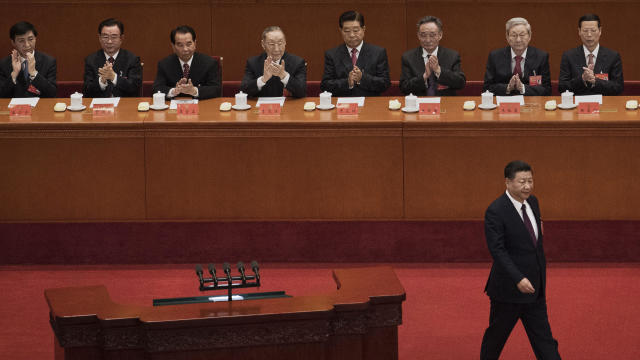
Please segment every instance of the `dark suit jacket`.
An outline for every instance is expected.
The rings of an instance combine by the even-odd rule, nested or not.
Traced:
[[[525,87],[525,96],[547,96],[551,95],[551,86],[548,56],[548,53],[539,49],[529,46],[527,51],[522,81]],[[506,95],[506,88],[513,74],[511,67],[511,48],[508,46],[504,48],[495,50],[490,53],[487,62],[484,80],[483,92],[487,90],[491,91],[495,95],[502,96]],[[529,86],[529,78],[535,70],[535,75],[542,75],[542,84],[537,86]],[[509,95],[519,95],[518,91],[509,93]]]
[[[348,74],[353,68],[351,60],[351,56],[348,52],[345,44],[329,50],[325,52],[324,71],[321,83],[321,90],[331,92],[333,96],[378,96],[390,86],[389,69],[386,51],[384,48],[364,42],[356,63],[363,73],[360,83],[349,89],[348,82]]]
[[[5,98],[33,97],[52,98],[57,96],[56,73],[57,67],[55,58],[39,51],[35,51],[34,55],[36,62],[36,69],[38,73],[33,80],[25,81],[23,71],[20,71],[14,84],[11,77],[12,67],[10,55],[0,60],[0,97]],[[27,91],[30,84],[40,91],[39,95]]]
[[[535,247],[520,215],[506,194],[503,194],[490,205],[485,213],[485,235],[489,251],[494,261],[491,270],[485,289],[489,297],[493,300],[501,302],[518,303],[531,303],[544,296],[546,280],[546,261],[543,248],[543,238],[539,205],[536,197],[532,195],[526,200],[534,214],[539,232],[537,244]],[[535,290],[535,294],[523,294],[517,288],[517,284],[525,277],[530,281]]]
[[[622,65],[621,59],[619,53],[613,50],[600,46],[594,67],[594,73],[607,73],[609,81],[597,79],[593,87],[587,87],[582,79],[583,67],[587,67],[582,44],[579,47],[565,51],[562,56],[559,78],[559,91],[562,92],[568,90],[572,92],[576,95],[581,95],[600,94],[609,96],[614,95],[621,95],[624,85]]]
[[[425,96],[427,92],[427,88],[423,76],[425,70],[425,66],[422,47],[418,47],[402,54],[402,71],[400,79],[400,88],[403,93],[421,96]],[[461,69],[461,61],[458,52],[439,46],[437,56],[441,69],[440,77],[437,80],[437,84],[448,87],[437,91],[437,95],[442,96],[453,96],[456,94],[455,90],[464,88],[466,81],[465,76]]]
[[[101,97],[136,97],[140,95],[140,89],[142,84],[140,59],[134,54],[124,49],[120,49],[117,57],[113,65],[113,68],[117,75],[117,82],[115,87],[111,81],[107,81],[107,86],[104,91],[100,87],[98,69],[104,66],[107,61],[103,49],[89,55],[85,59],[84,81],[83,88],[83,95],[90,98]]]
[[[264,62],[267,57],[267,53],[262,54],[251,58],[246,61],[245,73],[240,88],[243,92],[247,93],[249,97],[267,97],[282,96],[284,86],[279,77],[275,76],[271,77],[259,91],[257,87],[257,79],[263,75],[264,66]],[[285,52],[282,57],[285,63],[285,69],[289,74],[289,78],[286,88],[293,97],[301,98],[306,96],[306,76],[307,70],[305,60],[293,54]]]
[[[198,88],[199,94],[198,99],[206,99],[216,97],[220,95],[221,86],[218,74],[218,64],[216,60],[210,56],[195,51],[190,69],[190,78],[194,86]],[[172,54],[158,62],[157,75],[153,85],[153,94],[159,91],[168,95],[169,90],[175,87],[176,83],[182,78],[183,70],[177,55]]]

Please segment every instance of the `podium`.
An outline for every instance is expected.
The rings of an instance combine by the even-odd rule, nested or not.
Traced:
[[[107,290],[103,285],[93,286],[47,289],[44,294],[50,310],[50,322],[55,336],[55,358],[68,360],[83,359],[152,359],[156,360],[279,359],[329,360],[348,359],[389,360],[398,358],[398,326],[402,321],[402,303],[405,299],[405,291],[391,267],[369,267],[333,270],[333,276],[338,289],[330,293],[283,298],[162,306],[138,306],[114,303],[110,298]]]

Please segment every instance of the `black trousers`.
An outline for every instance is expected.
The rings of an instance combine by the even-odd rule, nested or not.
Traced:
[[[548,319],[546,299],[542,297],[535,302],[526,304],[512,303],[504,303],[491,300],[491,305],[489,322],[489,326],[486,330],[483,337],[481,349],[481,360],[498,360],[500,355],[509,336],[518,320],[521,320],[537,360],[561,360],[558,350],[558,343],[552,336]]]

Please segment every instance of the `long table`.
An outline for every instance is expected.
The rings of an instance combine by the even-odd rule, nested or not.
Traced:
[[[357,115],[338,115],[335,110],[303,112],[303,102],[318,98],[287,100],[280,116],[262,116],[257,110],[221,112],[218,105],[229,98],[200,101],[198,116],[182,116],[173,111],[137,112],[137,103],[146,99],[121,99],[113,117],[94,117],[91,111],[54,113],[53,103],[69,99],[41,99],[30,117],[9,117],[6,98],[0,101],[0,162],[3,172],[0,189],[0,222],[94,221],[343,220],[478,220],[489,202],[504,189],[502,168],[511,159],[524,159],[534,166],[537,192],[543,200],[547,220],[638,220],[640,214],[634,206],[640,199],[640,111],[625,110],[626,97],[605,97],[599,115],[579,115],[576,110],[544,111],[544,103],[549,97],[528,97],[520,115],[500,115],[497,110],[463,111],[463,101],[476,98],[442,98],[441,115],[422,115],[388,110],[388,98],[368,98]]]

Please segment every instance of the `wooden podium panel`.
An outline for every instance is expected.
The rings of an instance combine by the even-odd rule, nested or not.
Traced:
[[[88,107],[90,101],[84,100],[87,110],[80,112],[53,113],[54,99],[42,99],[32,111],[32,116],[10,116],[6,110],[8,100],[2,99],[0,107],[6,112],[0,112],[0,166],[3,170],[0,189],[0,218],[4,221],[84,221],[109,219],[116,220],[141,220],[145,218],[144,137],[142,122],[144,115],[136,113],[136,103],[123,101],[111,117],[93,117]]]
[[[395,115],[385,110],[379,112],[380,103],[374,102],[355,116],[336,116],[335,111],[310,113],[302,111],[304,100],[287,100],[281,116],[261,116],[255,108],[242,112],[221,113],[218,109],[222,98],[201,103],[198,120],[183,119],[175,114],[151,113],[147,124],[146,156],[148,217],[155,220],[178,219],[274,219],[376,219],[402,217],[402,125]]]
[[[338,290],[332,293],[286,298],[166,306],[158,307],[117,304],[111,300],[104,286],[46,289],[45,295],[50,311],[50,319],[56,341],[56,359],[195,359],[315,359],[319,360],[340,359],[398,359],[397,327],[402,321],[401,303],[406,299],[404,290],[391,267],[368,268],[333,270]]]
[[[486,206],[505,190],[503,168],[509,161],[519,159],[527,161],[534,168],[535,193],[539,195],[546,219],[563,220],[637,220],[640,214],[633,205],[639,199],[637,181],[640,177],[640,158],[634,155],[640,150],[640,112],[625,110],[626,97],[605,97],[599,115],[580,115],[574,110],[544,111],[544,103],[552,97],[526,97],[524,106],[520,115],[500,115],[497,110],[465,112],[461,110],[464,98],[446,98],[447,109],[454,109],[436,117],[407,115],[404,130],[405,180],[405,215],[407,219],[451,220],[458,219],[476,219],[484,213]]]
[[[575,110],[544,111],[544,101],[558,97],[528,97],[520,115],[502,115],[496,110],[462,111],[462,104],[466,97],[442,98],[441,115],[423,115],[388,110],[388,98],[367,98],[358,115],[338,115],[335,110],[303,112],[304,101],[318,98],[287,100],[280,116],[261,116],[255,108],[245,111],[219,112],[219,103],[233,99],[201,100],[199,116],[180,116],[174,111],[138,113],[135,106],[140,99],[122,99],[113,118],[93,118],[90,111],[53,113],[54,99],[42,99],[30,117],[10,117],[8,111],[0,111],[0,165],[6,170],[0,185],[0,221],[137,221],[316,220],[478,220],[488,204],[504,190],[502,170],[507,161],[520,158],[531,163],[536,174],[536,193],[540,195],[547,220],[638,220],[640,216],[633,205],[640,200],[638,188],[640,168],[640,110],[625,110],[626,97],[605,97],[600,114],[581,115]],[[5,107],[9,100],[0,100],[0,107]]]

